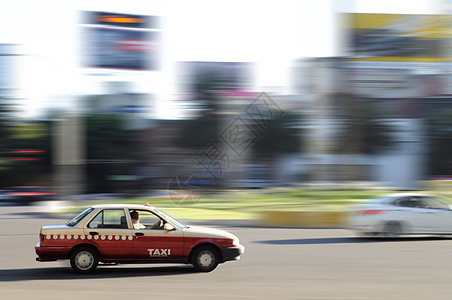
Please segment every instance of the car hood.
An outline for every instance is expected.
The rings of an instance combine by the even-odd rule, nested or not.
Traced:
[[[196,226],[189,226],[183,229],[184,233],[189,235],[191,234],[195,234],[196,236],[200,236],[218,238],[222,238],[237,239],[237,236],[234,235],[226,231],[204,227]]]

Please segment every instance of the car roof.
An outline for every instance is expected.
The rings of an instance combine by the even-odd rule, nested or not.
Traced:
[[[386,203],[390,202],[394,200],[394,198],[406,197],[423,196],[432,196],[427,194],[421,193],[416,193],[410,192],[412,193],[407,192],[405,193],[395,193],[378,196],[377,198],[370,199],[370,203]]]
[[[118,209],[122,208],[137,209],[155,210],[155,207],[146,205],[130,204],[102,204],[98,205],[93,205],[90,207],[102,209],[114,208]]]
[[[430,195],[423,193],[405,192],[407,193],[393,193],[386,196],[391,197],[398,197],[415,196],[430,196]]]

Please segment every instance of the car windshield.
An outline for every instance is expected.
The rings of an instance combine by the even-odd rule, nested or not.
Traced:
[[[391,196],[380,196],[378,197],[372,198],[369,202],[369,203],[373,203],[378,204],[390,202],[392,200],[396,198],[397,197]]]
[[[168,220],[172,223],[177,227],[180,229],[182,229],[186,227],[186,226],[169,216],[161,211],[157,209],[154,210],[158,213],[158,214],[162,216],[166,219]]]
[[[72,227],[76,225],[87,215],[94,209],[92,207],[85,210],[79,214],[65,225]]]

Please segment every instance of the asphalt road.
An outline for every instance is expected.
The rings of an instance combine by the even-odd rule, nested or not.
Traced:
[[[187,299],[424,299],[452,299],[452,237],[413,237],[394,240],[356,238],[353,232],[341,229],[285,229],[277,228],[221,227],[239,236],[247,251],[240,261],[230,262],[221,265],[211,273],[194,273],[190,265],[125,265],[101,267],[92,275],[79,275],[72,272],[67,262],[53,262],[39,263],[35,261],[34,246],[37,242],[39,230],[42,225],[63,223],[64,220],[38,218],[29,208],[1,206],[0,211],[0,299]]]

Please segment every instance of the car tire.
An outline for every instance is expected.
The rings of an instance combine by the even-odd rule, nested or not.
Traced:
[[[219,261],[219,256],[217,251],[213,247],[207,246],[202,246],[194,250],[192,257],[191,262],[197,272],[210,272],[214,270],[217,266]]]
[[[92,272],[96,269],[99,262],[99,256],[96,250],[90,247],[78,247],[71,252],[70,259],[70,263],[73,270],[78,273],[83,274],[87,274]]]
[[[384,225],[383,232],[383,236],[389,238],[395,238],[399,237],[402,233],[402,226],[399,222],[393,221],[389,222],[388,222]]]

